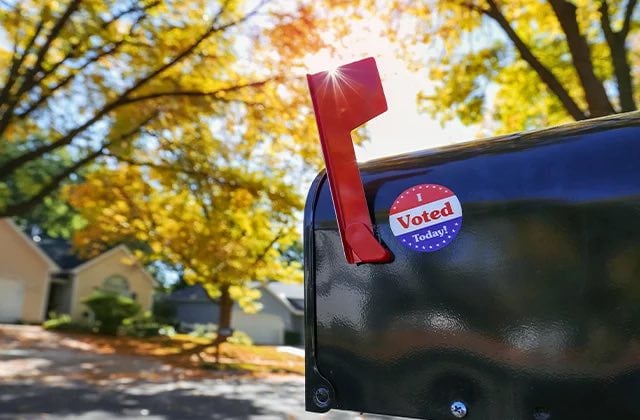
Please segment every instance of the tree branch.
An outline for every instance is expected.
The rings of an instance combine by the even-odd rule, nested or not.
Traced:
[[[14,203],[5,208],[0,211],[0,216],[5,217],[22,216],[42,201],[46,197],[58,189],[64,180],[65,180],[72,174],[93,161],[104,152],[102,148],[89,154],[64,170],[58,174],[51,178],[52,179],[36,193],[25,200],[17,203]]]
[[[634,97],[633,77],[627,55],[626,39],[628,31],[623,28],[619,32],[614,32],[611,26],[609,11],[609,6],[606,0],[601,0],[600,10],[600,24],[611,55],[619,96],[621,111],[626,112],[632,111],[637,109]],[[636,0],[630,0],[627,8],[627,12],[635,7]]]
[[[65,180],[72,174],[95,160],[98,156],[105,155],[108,147],[121,143],[127,140],[134,135],[145,125],[153,119],[157,117],[158,113],[154,113],[140,123],[134,128],[124,133],[116,139],[103,145],[98,149],[90,153],[84,157],[54,176],[36,193],[30,197],[18,203],[14,203],[5,208],[0,210],[0,217],[8,217],[21,215],[30,210],[42,201],[46,197],[58,189]]]
[[[91,64],[96,62],[106,56],[113,54],[123,42],[120,42],[115,44],[110,48],[102,51],[84,63],[74,71],[47,90],[42,92],[40,96],[25,109],[16,113],[15,116],[16,119],[24,119],[50,99],[56,92],[67,85],[73,80],[87,67]]]
[[[111,17],[111,19],[107,20],[101,25],[102,29],[105,29],[123,17],[129,14],[137,12],[144,12],[144,15],[149,10],[159,5],[161,1],[154,1],[154,2],[147,4],[142,7],[134,6],[128,9],[126,9],[118,13]]]
[[[610,18],[609,13],[609,6],[606,0],[601,0],[601,4],[599,8],[600,15],[600,19],[601,27],[605,36],[608,42],[614,36],[614,32],[611,26]]]
[[[80,5],[81,0],[72,0],[67,7],[64,12],[56,22],[47,36],[44,43],[39,49],[36,56],[36,60],[34,64],[26,73],[22,79],[22,82],[16,93],[11,100],[7,102],[7,106],[0,121],[0,135],[2,135],[10,123],[14,111],[22,95],[34,86],[35,77],[42,69],[42,64],[49,50],[51,45],[58,36],[67,22]]]
[[[206,92],[194,90],[181,90],[165,92],[156,92],[144,95],[129,98],[124,101],[125,104],[130,104],[148,100],[156,99],[164,97],[212,97],[217,99],[221,99],[220,94],[231,92],[247,88],[252,88],[261,87],[272,81],[280,80],[280,78],[274,78],[265,80],[233,86],[218,89],[214,91]]]
[[[72,44],[68,47],[69,51],[62,59],[55,63],[48,69],[42,72],[42,76],[33,82],[31,88],[39,83],[43,82],[48,76],[52,74],[62,65],[70,59],[77,58],[90,52],[100,51],[99,56],[89,62],[93,62],[104,56],[115,52],[124,42],[126,37],[115,42],[109,41],[98,47],[86,49],[81,48],[82,44],[87,40],[87,38],[79,40]],[[145,12],[140,15],[132,22],[129,30],[128,37],[132,36],[136,28],[147,16],[146,12],[160,3],[158,1],[141,7],[133,7],[120,12],[110,19],[103,22],[102,29],[107,28],[121,18],[131,13],[138,12]],[[104,55],[104,50],[109,44],[113,44],[112,50]],[[87,67],[84,64],[82,68]]]
[[[42,18],[37,25],[33,35],[28,42],[19,58],[18,59],[17,53],[18,43],[16,42],[14,46],[14,55],[12,59],[12,65],[9,71],[7,79],[0,93],[0,107],[4,106],[8,102],[11,90],[18,78],[20,69],[36,40],[43,28],[45,23]]]
[[[28,86],[31,82],[33,77],[42,69],[42,65],[47,54],[53,42],[58,36],[67,22],[76,11],[81,3],[81,0],[72,0],[68,5],[64,12],[56,22],[47,36],[45,41],[38,51],[35,62],[28,73],[25,76],[23,86]],[[24,91],[25,90],[22,86],[19,91]]]
[[[223,32],[224,30],[237,25],[245,21],[256,14],[261,7],[266,4],[267,0],[262,0],[254,9],[238,19],[219,26],[215,26],[224,11],[224,5],[213,19],[210,28],[197,38],[196,41],[172,59],[166,63],[137,81],[137,82],[123,93],[120,97],[126,97],[144,85],[151,80],[181,61],[188,56],[194,51],[206,40],[215,33]]]
[[[276,243],[282,236],[284,232],[284,228],[281,228],[268,245],[263,249],[261,253],[257,255],[255,259],[254,264],[256,264],[262,261],[267,254],[268,252]]]
[[[484,13],[495,21],[501,28],[512,42],[522,57],[538,75],[542,81],[553,94],[557,97],[571,117],[579,121],[588,117],[580,108],[554,74],[537,58],[526,44],[517,34],[499,8],[495,0],[486,0],[490,8]]]
[[[196,176],[202,176],[204,173],[187,168],[183,168],[166,164],[159,163],[150,161],[144,161],[138,160],[113,153],[109,151],[108,156],[112,157],[120,161],[132,166],[136,166],[147,167],[163,171],[168,171],[178,173],[183,173]]]
[[[635,8],[637,4],[637,0],[629,0],[625,13],[622,27],[620,33],[623,39],[626,39],[631,27],[632,18]]]
[[[96,48],[80,51],[81,40],[69,47],[69,52],[49,69],[42,73],[42,76],[38,80],[34,82],[32,88],[37,84],[42,83],[62,65],[71,58],[75,58],[82,54],[86,54],[91,51],[98,51],[98,53],[86,61],[80,66],[45,92],[44,89],[40,96],[28,106],[28,108],[15,114],[16,119],[23,119],[29,115],[43,104],[58,90],[69,84],[72,81],[86,69],[89,65],[98,61],[102,58],[113,54],[125,43],[126,37],[117,41],[108,47],[108,43]],[[103,23],[103,28],[107,27],[121,17],[126,15],[135,11],[146,11],[158,4],[158,2],[154,2],[142,8],[130,8],[120,13],[113,18]],[[148,15],[142,14],[132,23],[129,32],[127,36],[132,36],[136,28]],[[3,123],[8,125],[8,121],[4,123],[4,115],[0,124],[0,133],[2,133]]]
[[[576,13],[577,7],[573,4],[565,0],[548,0],[564,33],[566,40],[572,59],[573,65],[578,75],[583,92],[590,111],[590,116],[594,117],[608,115],[614,113],[615,111],[606,93],[603,83],[596,77],[589,46],[587,40],[581,33],[578,25]]]
[[[222,11],[213,19],[213,25],[184,50],[165,64],[152,71],[137,81],[130,87],[121,94],[113,101],[107,104],[92,117],[84,123],[71,130],[59,139],[30,151],[7,162],[0,166],[0,179],[7,177],[14,171],[28,162],[52,151],[70,144],[77,135],[83,132],[112,111],[127,103],[128,96],[137,90],[151,80],[178,63],[188,56],[213,34],[220,32],[245,21],[256,14],[261,7],[266,4],[267,0],[263,0],[253,9],[242,17],[235,20],[219,26],[214,26],[221,15]],[[2,131],[2,127],[0,127],[0,134]]]

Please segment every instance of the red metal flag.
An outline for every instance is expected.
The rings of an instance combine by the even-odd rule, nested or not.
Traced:
[[[372,57],[348,64],[331,71],[322,72],[307,76],[312,99],[333,201],[346,258],[349,263],[379,263],[391,261],[393,256],[375,237],[371,220],[351,138],[351,131],[387,110],[387,105],[376,64]]]

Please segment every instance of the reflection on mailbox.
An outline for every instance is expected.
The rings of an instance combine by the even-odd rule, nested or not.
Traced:
[[[356,166],[348,131],[385,110],[384,96],[368,100],[361,90],[377,89],[375,63],[369,59],[340,68],[343,79],[322,72],[308,77],[329,175],[321,173],[310,188],[305,211],[306,351],[306,406],[309,411],[345,410],[432,419],[640,419],[640,194],[640,115],[628,114],[377,160]],[[360,113],[362,107],[374,107],[343,123],[350,112]],[[340,132],[325,124],[344,124]]]

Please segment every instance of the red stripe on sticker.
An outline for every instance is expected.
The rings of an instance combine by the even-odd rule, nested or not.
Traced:
[[[409,188],[399,195],[391,206],[388,213],[391,215],[411,209],[425,204],[443,199],[455,195],[452,191],[443,186],[435,184],[421,184]]]

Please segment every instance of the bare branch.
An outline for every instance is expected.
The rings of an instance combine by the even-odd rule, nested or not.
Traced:
[[[548,0],[564,33],[566,40],[572,59],[573,64],[579,79],[586,101],[588,105],[591,117],[602,116],[611,114],[615,112],[608,97],[602,81],[596,76],[591,56],[590,48],[586,39],[582,34],[578,25],[576,12],[577,8],[574,4],[564,0]]]
[[[618,89],[621,111],[626,112],[636,110],[637,108],[633,94],[633,78],[627,55],[626,38],[627,34],[624,28],[617,32],[613,31],[610,20],[609,10],[609,6],[606,0],[601,0],[600,10],[600,22],[606,42],[610,50],[615,75]],[[634,7],[635,0],[631,0],[628,5],[627,12]]]
[[[600,16],[600,23],[606,38],[608,39],[613,36],[614,32],[611,26],[610,18],[609,13],[609,6],[607,0],[601,0],[601,4],[599,8]]]
[[[620,31],[622,38],[626,39],[631,27],[633,13],[635,8],[637,4],[637,0],[629,0],[625,13],[622,27]]]

